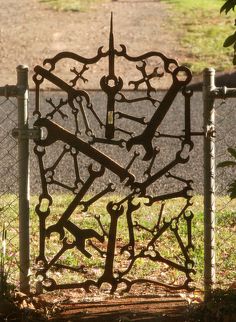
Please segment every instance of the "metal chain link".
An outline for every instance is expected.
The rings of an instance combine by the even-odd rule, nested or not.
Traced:
[[[18,271],[19,263],[19,229],[18,218],[19,214],[18,207],[18,157],[17,140],[11,136],[11,131],[17,126],[17,108],[16,99],[3,98],[0,102],[0,147],[1,151],[0,156],[0,231],[2,236],[4,228],[6,231],[6,253],[0,255],[4,257],[4,268],[1,267],[7,275],[8,284],[9,283],[17,287],[19,283]]]
[[[236,169],[231,167],[217,167],[218,163],[228,160],[233,160],[227,150],[229,147],[236,148],[236,127],[235,123],[236,117],[236,112],[235,99],[231,99],[227,99],[217,100],[215,108],[216,110],[216,196],[217,194],[216,203],[216,252],[217,274],[217,284],[216,286],[228,288],[232,284],[236,277],[235,268],[235,257],[236,255],[235,250],[236,236],[235,232],[236,224],[236,200],[231,200],[228,195],[228,185],[234,180],[236,180]]]

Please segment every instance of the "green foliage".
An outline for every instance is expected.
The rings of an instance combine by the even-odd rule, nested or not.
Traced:
[[[224,43],[224,47],[228,47],[234,44],[236,40],[236,31],[234,34],[229,36],[225,41]]]
[[[236,321],[235,316],[236,318],[236,294],[235,290],[228,290],[226,291],[218,288],[213,291],[211,296],[208,300],[203,302],[198,305],[194,304],[190,306],[188,319],[187,321],[204,321],[225,322],[232,322]]]
[[[5,226],[3,223],[1,234],[0,232],[1,240],[0,259],[0,300],[2,300],[4,298],[9,298],[11,297],[11,293],[14,287],[14,286],[10,284],[8,280],[9,272],[9,271],[11,267],[11,263],[6,263],[6,244],[7,232],[5,228]],[[8,270],[7,268],[8,265]]]
[[[230,10],[232,10],[234,11],[236,4],[236,0],[225,0],[225,4],[221,7],[220,13],[221,12],[225,11],[226,15]]]
[[[212,321],[235,321],[236,305],[236,294],[235,290],[222,291],[221,289],[216,289],[213,293],[211,298],[204,305],[204,312],[205,320]]]
[[[235,161],[230,160],[224,161],[218,164],[218,166],[219,168],[224,167],[236,167],[236,149],[230,147],[226,150],[228,150],[228,152],[231,156],[231,157],[235,159]],[[236,198],[236,180],[233,181],[233,182],[229,184],[228,192],[230,196],[231,200],[232,199]]]
[[[236,33],[235,31],[232,35],[228,36],[224,42],[223,46],[226,47],[228,47],[233,46],[234,50],[233,64],[236,65]],[[236,0],[225,0],[225,4],[221,7],[220,12],[225,12],[226,16],[230,11],[234,11],[236,4]],[[236,23],[235,24],[236,26]]]
[[[6,296],[7,290],[7,278],[5,270],[5,266],[6,248],[6,233],[5,226],[3,225],[1,233],[1,242],[0,261],[0,298],[2,298]]]

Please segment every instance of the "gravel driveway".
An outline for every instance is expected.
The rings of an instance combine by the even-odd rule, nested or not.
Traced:
[[[217,144],[216,146],[217,162],[227,159],[226,152],[226,148],[225,144],[233,144],[236,133],[235,126],[235,113],[230,113],[230,111],[234,110],[234,100],[228,100],[226,104],[222,105],[218,104],[217,119],[219,122],[217,129]],[[203,136],[197,136],[193,138],[194,143],[194,147],[190,154],[190,161],[175,171],[175,174],[184,178],[193,180],[194,193],[198,194],[202,194],[203,190]],[[203,125],[203,117],[202,96],[202,92],[195,92],[192,98],[192,131],[197,132],[202,131]],[[164,123],[163,132],[171,132],[171,129],[175,127],[174,123],[179,125],[183,123],[183,114],[178,112],[182,104],[183,104],[182,95],[178,95],[166,122]],[[32,193],[38,193],[40,190],[40,184],[37,161],[33,152],[31,155],[31,185]],[[160,167],[163,167],[166,163],[172,151],[176,151],[176,140],[169,140],[167,147],[162,144],[161,149],[165,151],[158,160]],[[60,168],[60,179],[68,182],[74,179],[73,171],[71,171],[71,165],[68,163]],[[219,172],[217,179],[217,186],[219,192],[225,191],[225,187],[231,176],[230,172],[226,173]],[[100,109],[106,104],[106,99],[102,93],[94,91],[89,93]],[[57,149],[52,149],[48,155],[48,164],[54,162],[59,153]],[[53,98],[58,97],[62,93],[54,92],[44,92],[42,95],[42,104],[48,95]],[[112,152],[112,159],[122,162],[120,153],[118,149],[114,149]],[[30,98],[30,104],[31,116],[34,106],[34,93],[31,91]],[[139,151],[142,157],[144,152],[140,146]],[[128,124],[124,123],[122,127],[128,128]],[[139,103],[140,110],[143,110],[143,105]],[[91,123],[91,127],[96,126],[96,124]],[[104,179],[109,181],[108,177],[103,177]],[[134,171],[139,172],[138,167]],[[95,186],[94,192],[98,192]],[[155,185],[152,189],[157,189]]]
[[[178,46],[179,34],[179,30],[174,36],[168,28],[168,24],[171,23],[171,17],[166,4],[158,1],[123,0],[115,1],[102,1],[93,6],[88,12],[63,12],[50,10],[47,4],[43,3],[38,0],[10,0],[8,1],[0,0],[1,11],[0,12],[1,27],[0,34],[0,79],[2,83],[15,84],[15,68],[20,64],[25,64],[29,66],[30,76],[30,87],[33,86],[32,78],[34,66],[43,62],[45,58],[50,58],[63,51],[71,51],[86,57],[92,57],[97,54],[97,49],[101,46],[107,48],[110,23],[110,15],[112,10],[114,17],[114,25],[115,43],[118,48],[120,43],[127,45],[129,51],[133,55],[137,55],[147,51],[155,50],[160,51],[173,58],[178,58],[183,63],[182,49]],[[101,71],[106,68],[106,65],[101,65]],[[60,72],[65,73],[65,68],[62,68]],[[90,88],[94,88],[93,83]]]

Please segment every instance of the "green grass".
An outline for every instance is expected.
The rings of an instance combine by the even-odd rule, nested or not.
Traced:
[[[224,48],[223,44],[226,37],[234,32],[234,14],[230,13],[226,16],[224,13],[220,14],[220,9],[224,2],[221,0],[161,0],[164,2],[168,3],[172,14],[172,22],[170,23],[173,33],[176,29],[180,31],[180,46],[182,46],[185,58],[184,64],[191,68],[192,72],[199,75],[205,67],[213,67],[217,69],[217,71],[232,70],[232,66],[233,48]]]
[[[217,285],[223,288],[227,288],[236,278],[235,266],[236,258],[235,248],[236,240],[235,228],[236,226],[236,200],[230,202],[227,197],[217,198],[216,231]],[[60,269],[53,269],[51,275],[60,284],[63,277],[63,282],[74,282],[83,281],[87,278],[96,278],[101,275],[104,268],[105,258],[101,258],[98,254],[91,246],[87,245],[86,249],[92,253],[93,257],[91,259],[79,255],[78,249],[71,249],[63,254],[60,262],[65,265],[77,267],[84,265],[88,268],[87,274],[69,273]],[[194,278],[194,283],[199,289],[203,289],[204,252],[203,245],[204,228],[203,223],[203,199],[200,195],[193,198],[193,203],[191,209],[195,215],[193,220],[192,233],[195,249],[192,254],[195,264],[195,268],[197,272]],[[102,198],[94,205],[90,206],[86,212],[82,212],[82,206],[78,206],[71,219],[74,222],[81,228],[92,228],[102,234],[102,232],[94,216],[99,214],[104,229],[109,232],[110,218],[106,211],[106,205],[110,199],[106,198]],[[180,281],[184,278],[183,274],[171,268],[167,268],[164,264],[151,261],[147,262],[144,258],[140,258],[135,264],[127,276],[133,278],[140,278],[161,276],[163,275],[166,281]],[[10,222],[7,237],[10,245],[16,247],[18,240],[16,215],[17,213],[17,203],[15,202],[3,211],[2,205],[6,205],[12,202],[12,197],[9,195],[0,199],[0,216],[1,222]],[[170,258],[177,262],[181,263],[184,259],[172,231],[167,230],[159,240],[158,245],[158,250],[163,257]],[[141,208],[134,213],[133,220],[136,220],[148,229],[152,229],[156,222],[160,207],[158,203],[150,207],[146,207],[144,198],[138,200],[142,204]],[[33,209],[39,200],[36,196],[31,199],[31,255],[32,265],[34,265],[35,259],[38,254],[39,237],[38,222],[38,218]],[[47,225],[55,224],[65,209],[66,205],[71,201],[71,196],[67,195],[55,195],[53,198],[53,203]],[[128,236],[127,225],[125,216],[121,216],[118,222],[117,248],[118,250],[128,242]],[[170,219],[173,214],[177,214],[184,204],[184,200],[175,200],[166,202],[164,213],[166,220]],[[148,242],[152,236],[147,230],[139,229],[135,229],[136,251],[140,251]],[[46,241],[47,249],[46,254],[49,259],[54,257],[56,252],[60,250],[61,246],[59,242],[58,234],[54,234]],[[187,242],[187,230],[183,219],[179,226],[179,233],[185,245]],[[124,268],[128,261],[125,256],[121,256],[118,251],[116,268],[120,270],[123,264]],[[16,270],[10,270],[11,273],[10,280],[17,281]],[[96,244],[101,250],[106,251],[106,240],[104,244],[99,242]],[[45,211],[47,207],[46,202],[43,206]],[[119,200],[118,195],[115,200]],[[8,248],[8,252],[13,250]],[[71,238],[68,233],[68,238]]]
[[[39,1],[45,3],[48,5],[52,8],[56,10],[63,11],[84,11],[88,10],[90,6],[94,3],[103,1],[105,0],[41,0]]]
[[[223,288],[230,284],[236,277],[235,267],[236,255],[234,249],[236,242],[235,230],[236,222],[235,218],[236,208],[236,201],[229,202],[228,197],[217,198],[217,210],[216,220],[217,224],[216,231],[217,275],[217,284]],[[204,230],[203,223],[203,197],[194,197],[193,205],[191,208],[195,216],[193,220],[192,232],[195,249],[193,253],[193,257],[197,273],[194,277],[194,281],[197,286],[202,289],[203,285],[204,254],[203,243]],[[102,223],[105,230],[109,231],[110,218],[106,211],[106,205],[110,199],[104,198],[89,208],[85,213],[81,212],[82,207],[78,207],[72,220],[82,228],[92,228],[102,234],[97,222],[93,216],[100,214]],[[95,256],[91,259],[88,259],[83,256],[79,258],[76,250],[66,252],[63,256],[63,264],[70,265],[78,266],[82,263],[88,267],[89,271],[89,276],[92,277],[103,269],[105,259],[101,259],[93,249],[88,246],[89,251]],[[158,245],[158,249],[163,257],[172,258],[178,262],[183,260],[183,256],[172,232],[168,231],[160,239]],[[137,277],[154,276],[166,271],[165,265],[151,262],[147,265],[143,258],[139,259],[130,272],[129,277]],[[153,228],[156,222],[160,206],[157,204],[150,208],[144,206],[145,200],[137,200],[142,203],[141,209],[134,213],[133,220],[137,220],[144,226],[149,229]],[[67,203],[71,200],[70,196],[54,196],[54,202],[51,213],[49,225],[57,220],[63,212]],[[117,235],[119,247],[124,246],[128,241],[127,225],[125,216],[121,216],[118,222],[118,235]],[[174,213],[178,213],[178,209],[183,208],[183,200],[177,201],[166,202],[165,213],[166,221]],[[142,229],[138,232],[135,228],[135,236],[137,243],[137,248],[141,249],[150,240],[151,236],[149,232]],[[60,249],[57,233],[48,242],[48,248],[47,255],[49,258],[55,255],[55,251]],[[32,210],[32,226],[34,238],[33,245],[37,248],[37,236],[38,232],[37,223],[37,217]],[[182,280],[183,276],[174,270],[170,268],[166,274],[166,279]],[[187,230],[184,221],[179,226],[179,232],[185,244],[187,241]],[[118,267],[125,262],[124,257],[118,255]],[[98,246],[106,252],[106,245],[97,244]],[[74,277],[67,275],[67,282],[73,281]],[[36,203],[37,198],[33,198],[33,203]],[[60,272],[58,272],[58,282],[60,278]],[[75,280],[79,279],[76,273]],[[36,257],[35,247],[33,251]],[[85,279],[82,275],[81,281]],[[141,265],[141,271],[139,265]]]

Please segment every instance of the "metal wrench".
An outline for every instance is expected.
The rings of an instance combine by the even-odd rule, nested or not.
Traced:
[[[121,215],[122,215],[124,211],[124,207],[122,206],[121,205],[118,209],[116,206],[113,202],[109,202],[107,205],[107,210],[110,215],[111,219],[108,238],[107,253],[105,264],[104,273],[101,277],[99,281],[99,283],[107,282],[111,284],[112,286],[116,288],[116,281],[113,274],[114,263],[115,253],[117,233],[118,220]]]
[[[132,216],[133,212],[139,209],[141,205],[139,202],[137,205],[136,205],[132,203],[133,199],[128,199],[128,208],[126,213],[128,230],[129,232],[129,243],[122,247],[120,253],[123,254],[126,250],[130,255],[129,259],[132,259],[134,256],[134,252],[135,240],[133,228],[134,226]]]
[[[51,82],[58,87],[63,90],[68,94],[68,102],[69,102],[78,97],[84,97],[86,101],[88,106],[90,106],[90,100],[89,96],[87,92],[83,90],[79,90],[72,87],[65,82],[61,79],[49,71],[38,65],[34,68],[35,73],[41,76]]]
[[[65,91],[68,95],[68,103],[72,109],[72,114],[73,112],[77,115],[78,111],[75,107],[74,102],[74,100],[79,104],[82,115],[86,129],[85,133],[89,136],[91,135],[92,131],[89,126],[87,118],[82,105],[82,97],[84,97],[86,101],[87,105],[87,107],[91,109],[92,105],[90,101],[90,98],[87,92],[83,90],[79,90],[72,87],[65,82],[61,79],[49,71],[40,66],[36,66],[34,70],[35,70],[36,74],[38,74],[44,78],[45,78],[54,84],[61,89]],[[77,128],[77,132],[79,133],[80,132]]]
[[[45,118],[42,118],[35,121],[37,122],[33,125],[46,128],[48,133],[46,139],[37,140],[37,145],[44,146],[48,146],[60,140],[61,141],[68,144],[100,164],[114,173],[119,177],[122,183],[126,179],[128,179],[126,185],[131,185],[135,179],[134,175],[110,158],[101,152],[73,134],[50,120]]]
[[[105,134],[105,138],[110,139],[114,138],[114,117],[115,101],[115,97],[117,93],[121,90],[123,86],[123,82],[121,78],[120,77],[118,78],[114,76],[103,76],[100,81],[100,85],[102,89],[107,95],[107,112],[106,119]],[[113,82],[113,85],[110,84]]]
[[[92,163],[88,168],[89,173],[89,177],[82,187],[71,202],[67,207],[64,212],[61,216],[57,223],[52,225],[48,227],[46,232],[46,236],[50,237],[50,235],[54,232],[55,232],[59,233],[61,241],[65,236],[65,233],[64,228],[65,224],[69,219],[72,214],[80,203],[82,199],[85,195],[95,180],[96,178],[101,177],[104,173],[105,169],[106,168],[102,167],[98,170],[94,170],[92,167]]]
[[[189,69],[183,66],[178,66],[173,72],[173,82],[169,90],[164,97],[162,101],[150,120],[148,124],[144,130],[142,134],[135,137],[130,138],[127,142],[126,146],[128,151],[132,148],[133,145],[141,145],[145,148],[146,153],[143,159],[146,161],[151,159],[154,153],[154,149],[152,145],[152,141],[156,131],[158,127],[161,123],[172,104],[176,96],[179,91],[183,86],[188,84],[191,80],[191,73]],[[183,81],[181,78],[181,73],[184,73],[185,78]]]

